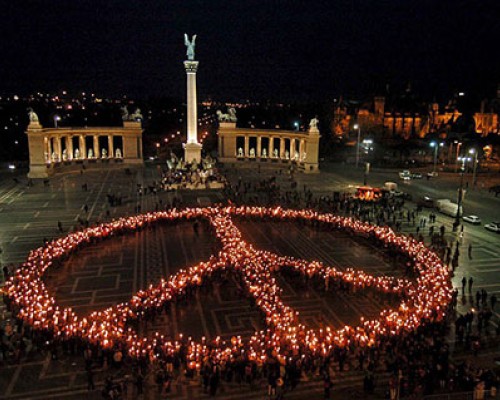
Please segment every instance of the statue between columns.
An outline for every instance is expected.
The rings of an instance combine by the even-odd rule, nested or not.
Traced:
[[[187,48],[187,56],[190,61],[194,60],[195,54],[195,41],[197,36],[196,34],[192,36],[192,39],[190,43],[187,33],[185,33],[184,36],[184,43]]]

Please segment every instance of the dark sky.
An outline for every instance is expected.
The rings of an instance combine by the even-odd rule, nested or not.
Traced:
[[[339,94],[354,95],[371,94],[389,82],[401,89],[411,80],[413,89],[425,96],[449,96],[455,89],[492,97],[500,80],[500,14],[497,0],[332,0],[326,1],[222,0],[122,0],[118,1],[96,0],[4,1],[0,15],[0,92],[44,90],[91,90],[104,95],[147,96],[151,95],[184,96],[185,77],[182,62],[185,58],[183,32],[198,34],[196,56],[199,61],[198,84],[200,97],[210,95],[217,98],[329,99]]]

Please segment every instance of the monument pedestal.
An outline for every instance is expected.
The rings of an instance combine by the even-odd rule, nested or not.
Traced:
[[[46,158],[45,160],[46,148],[46,141],[43,134],[43,128],[38,121],[31,121],[27,130],[29,151],[30,163],[30,167],[28,175],[28,178],[35,179],[48,178],[53,171],[48,168]]]
[[[186,143],[184,146],[184,159],[186,163],[191,163],[194,161],[193,160],[197,163],[201,162],[201,153],[202,145],[199,143]]]
[[[320,133],[317,126],[311,126],[308,131],[308,135],[309,137],[307,143],[306,156],[304,161],[303,159],[304,171],[306,173],[319,173],[319,166],[318,162],[319,154],[319,147]]]
[[[47,178],[52,174],[52,170],[51,170],[47,167],[48,166],[44,164],[42,165],[30,165],[29,173],[27,175],[28,178],[33,179],[38,179]]]

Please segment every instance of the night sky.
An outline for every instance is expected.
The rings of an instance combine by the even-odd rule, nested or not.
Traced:
[[[358,96],[380,93],[389,82],[391,90],[402,90],[408,82],[423,96],[449,97],[456,90],[492,97],[500,80],[500,15],[497,0],[377,0],[282,1],[158,0],[115,1],[99,0],[4,1],[0,15],[0,92],[27,93],[35,91],[78,90],[94,91],[100,95],[159,96],[184,97],[185,74],[181,63],[185,59],[184,32],[197,34],[196,58],[200,61],[198,87],[200,98],[211,96],[216,99],[290,100],[329,99],[339,95]]]

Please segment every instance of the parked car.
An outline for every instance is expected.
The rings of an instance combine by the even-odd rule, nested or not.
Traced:
[[[438,199],[436,202],[436,207],[438,211],[442,213],[451,217],[455,217],[457,213],[460,218],[463,214],[463,209],[461,205],[460,206],[456,203],[451,202],[449,199]]]
[[[423,175],[422,177],[422,174],[417,172],[418,173],[411,173],[411,178],[414,179],[422,179]]]
[[[493,232],[500,233],[500,222],[492,222],[488,224],[486,224],[484,225],[485,229],[486,229]]]
[[[497,197],[500,192],[500,185],[496,185],[489,188],[489,193],[495,193],[495,197]]]
[[[438,176],[438,172],[434,171],[433,172],[429,172],[427,173],[427,177],[436,177]]]
[[[412,198],[411,194],[410,194],[406,192],[395,190],[387,191],[387,194],[388,192],[390,198],[395,198],[399,199],[410,200],[410,202]]]
[[[404,170],[401,172],[399,172],[399,177],[404,180],[410,180],[411,178],[411,174],[409,170]]]
[[[428,208],[433,208],[435,204],[434,205],[434,201],[431,197],[427,196],[424,196],[417,201],[417,206]]]
[[[390,191],[396,191],[398,188],[398,184],[394,182],[385,182],[383,188],[384,189]]]
[[[477,216],[473,215],[468,215],[463,217],[463,221],[468,222],[473,224],[478,225],[481,223],[481,219]]]

